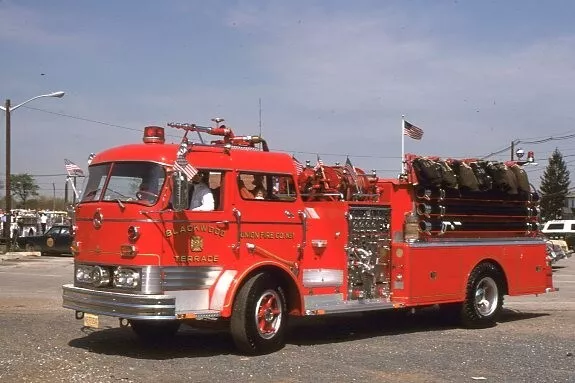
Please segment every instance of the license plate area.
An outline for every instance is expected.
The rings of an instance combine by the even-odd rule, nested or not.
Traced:
[[[84,317],[83,319],[85,328],[86,327],[95,328],[99,328],[99,319],[98,315],[92,314],[84,313]]]

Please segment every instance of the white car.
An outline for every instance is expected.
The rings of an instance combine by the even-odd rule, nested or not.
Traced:
[[[573,251],[573,247],[571,241],[567,242],[567,236],[572,235],[575,237],[575,220],[553,220],[545,223],[543,227],[542,232],[553,246],[555,259],[552,261],[556,261],[562,258],[569,257]]]

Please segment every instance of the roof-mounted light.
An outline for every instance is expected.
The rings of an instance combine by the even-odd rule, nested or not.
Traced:
[[[163,144],[165,141],[164,128],[156,126],[147,126],[144,130],[143,142],[146,143],[158,143]]]

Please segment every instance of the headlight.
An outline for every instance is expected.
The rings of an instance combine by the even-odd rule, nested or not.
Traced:
[[[113,279],[113,284],[115,287],[128,288],[137,288],[140,284],[140,274],[138,270],[131,269],[127,268],[119,267],[114,270]]]
[[[100,287],[105,286],[110,284],[110,274],[109,270],[103,267],[99,266],[95,266],[92,270],[92,271],[90,275],[92,280],[92,284],[96,287]]]
[[[94,266],[80,265],[76,267],[76,281],[82,283],[91,283],[92,279],[91,278],[91,274]]]

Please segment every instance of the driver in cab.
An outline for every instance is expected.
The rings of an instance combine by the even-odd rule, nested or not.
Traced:
[[[136,194],[136,197],[138,200],[145,201],[149,203],[154,203],[157,198],[157,194],[151,191],[149,183],[147,181],[143,180],[140,185]]]
[[[205,172],[200,171],[193,176],[192,180],[193,189],[189,208],[193,211],[213,211],[215,207],[214,197],[211,190],[208,185],[208,180],[209,174]]]

